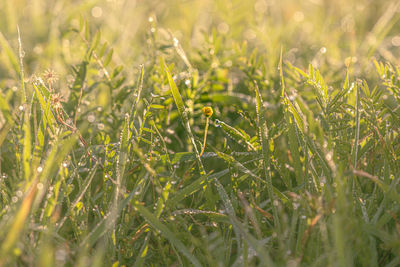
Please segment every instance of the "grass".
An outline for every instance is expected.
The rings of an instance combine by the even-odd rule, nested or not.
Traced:
[[[397,30],[400,25],[400,4],[393,0],[371,1],[343,0],[335,1],[193,0],[145,1],[103,0],[83,1],[14,0],[0,2],[0,266],[340,266],[398,266],[400,262],[400,134],[400,37]],[[213,112],[204,112],[203,107],[211,107]]]

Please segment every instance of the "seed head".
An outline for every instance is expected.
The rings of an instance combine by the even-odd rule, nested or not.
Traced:
[[[51,84],[55,83],[58,79],[58,75],[57,74],[54,70],[49,69],[45,71],[43,75],[44,80],[48,83]]]
[[[51,97],[51,101],[53,105],[53,108],[58,110],[62,108],[62,104],[61,103],[63,100],[61,95],[57,93],[56,94],[52,94]]]
[[[212,107],[206,106],[202,108],[202,110],[204,114],[207,118],[211,117],[213,113],[213,111]]]

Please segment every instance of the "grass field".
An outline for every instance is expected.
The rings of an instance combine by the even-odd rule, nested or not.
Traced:
[[[0,266],[365,266],[400,266],[400,2],[396,0],[166,0],[13,0],[0,2]]]

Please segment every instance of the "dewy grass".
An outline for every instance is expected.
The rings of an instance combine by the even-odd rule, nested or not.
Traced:
[[[400,266],[399,233],[400,203],[400,67],[399,2],[394,0],[368,1],[286,1],[240,0],[146,1],[82,1],[17,0],[0,2],[0,266],[340,266]]]
[[[212,107],[205,106],[207,107],[203,107],[202,111],[206,117],[206,123],[204,133],[204,137],[202,147],[200,154],[200,158],[203,154],[205,149],[207,138],[208,129],[209,125],[209,120],[213,113]]]

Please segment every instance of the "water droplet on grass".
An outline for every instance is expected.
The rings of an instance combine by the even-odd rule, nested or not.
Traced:
[[[93,123],[95,121],[96,117],[92,114],[88,115],[88,118],[87,118],[90,123]]]
[[[179,44],[179,40],[178,39],[174,37],[173,40],[174,45],[176,48]]]
[[[97,126],[98,129],[100,130],[104,130],[105,127],[103,123],[99,123]]]
[[[82,161],[78,163],[78,166],[85,166],[86,164],[86,162],[84,161]]]

